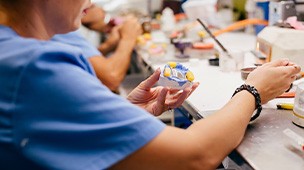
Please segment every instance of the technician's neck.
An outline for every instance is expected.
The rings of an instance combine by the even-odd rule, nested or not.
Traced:
[[[0,24],[5,25],[10,27],[18,34],[23,37],[28,38],[33,38],[41,40],[49,40],[54,34],[52,30],[50,28],[52,27],[47,27],[47,23],[38,15],[34,14],[26,16],[21,17],[21,15],[15,16],[9,16],[5,14],[2,13],[0,16]]]

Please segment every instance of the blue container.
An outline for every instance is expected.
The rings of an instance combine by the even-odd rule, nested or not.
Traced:
[[[185,111],[186,110],[182,110],[178,108],[174,109],[174,119],[175,127],[184,128],[182,129],[187,129],[192,123],[191,119],[190,121],[189,118],[185,115],[188,113],[184,113]]]
[[[268,20],[269,18],[269,2],[257,2],[257,7],[261,8],[264,13],[264,18],[262,19]]]
[[[269,2],[258,2],[256,3],[258,8],[260,8],[263,13],[263,18],[260,18],[268,21],[269,19]],[[257,25],[256,24],[255,29],[256,34],[257,34],[265,28],[265,26],[263,25]]]

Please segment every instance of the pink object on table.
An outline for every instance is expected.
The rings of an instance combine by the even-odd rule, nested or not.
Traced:
[[[292,16],[292,17],[287,18],[286,23],[290,24],[291,26],[297,30],[304,30],[304,26],[302,22],[298,21],[296,16]]]

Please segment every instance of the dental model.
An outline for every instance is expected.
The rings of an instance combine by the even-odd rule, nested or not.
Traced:
[[[186,88],[187,87],[192,86],[192,83],[194,79],[194,76],[192,72],[187,68],[182,65],[182,64],[174,62],[167,62],[169,63],[165,65],[164,68],[161,73],[159,81],[159,85],[172,88],[173,89],[179,89],[181,90]]]

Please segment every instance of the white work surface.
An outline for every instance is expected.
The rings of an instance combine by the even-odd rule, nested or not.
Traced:
[[[191,70],[195,76],[195,81],[200,83],[199,87],[196,90],[189,98],[188,101],[200,111],[204,111],[217,110],[223,106],[231,97],[235,89],[243,83],[245,82],[241,79],[240,72],[234,72],[224,73],[216,66],[209,66],[208,60],[198,60],[193,63],[182,63]],[[156,67],[161,67],[161,65],[156,65]]]
[[[210,66],[207,59],[199,59],[195,58],[178,62],[181,62],[192,71],[195,76],[195,81],[200,82],[200,86],[196,90],[189,98],[187,101],[194,107],[199,111],[210,111],[217,110],[223,106],[231,97],[235,89],[245,82],[241,78],[241,73],[238,71],[228,72],[222,72],[218,66]],[[255,45],[255,36],[251,35],[247,35],[242,33],[235,33],[231,34],[225,34],[219,37],[219,40],[224,44],[226,48],[233,51],[237,51],[237,50],[245,52],[245,66],[253,66],[254,60],[250,50],[254,49]],[[174,60],[173,54],[169,52],[169,56],[164,56],[170,59],[161,59],[165,62],[153,62],[153,59],[146,57],[144,59],[154,70],[158,68],[162,68],[167,60]]]
[[[200,86],[196,90],[188,99],[187,102],[204,116],[206,116],[213,111],[217,110],[224,106],[228,102],[232,95],[235,89],[245,82],[241,79],[241,75],[240,71],[225,72],[221,71],[218,66],[210,66],[207,59],[210,58],[205,56],[201,58],[196,57],[192,59],[184,60],[186,59],[179,59],[174,57],[174,52],[168,51],[167,55],[161,58],[150,57],[145,53],[141,53],[141,58],[146,63],[154,70],[158,68],[162,68],[167,61],[176,61],[180,62],[192,71],[195,76],[195,81],[200,82]],[[244,67],[254,66],[255,60],[253,55],[250,51],[254,49],[256,41],[256,37],[254,35],[250,35],[242,33],[227,33],[218,37],[221,43],[230,51],[243,51],[245,54]],[[276,108],[276,103],[283,102],[289,103],[294,101],[293,97],[292,99],[275,99],[264,105],[263,108]],[[160,41],[166,41],[163,34],[159,32],[154,33],[154,38],[159,37]]]
[[[296,170],[304,170],[304,153],[299,147],[283,134],[283,130],[289,129],[304,137],[304,130],[294,125],[291,120],[292,116],[292,111],[280,111],[275,109],[275,104],[279,100],[274,100],[263,106],[263,110],[260,117],[256,121],[249,125],[246,134],[242,143],[236,150],[238,157],[237,160],[241,159],[245,162],[238,164],[245,169],[257,169],[266,170],[270,169],[283,170],[289,169]],[[244,83],[239,72],[231,72],[227,73],[220,71],[219,67],[209,65],[206,59],[196,59],[183,62],[195,75],[195,81],[200,82],[200,86],[196,90],[182,106],[188,105],[186,109],[195,119],[195,114],[199,115],[199,117],[205,117],[224,106],[224,105],[231,97],[235,89],[239,86]],[[222,36],[218,37],[224,46],[229,50],[240,50],[247,51],[245,61],[245,67],[254,63],[252,56],[249,52],[250,50],[254,49],[255,41],[255,36],[241,33],[227,33]],[[166,64],[165,59],[155,61],[146,55],[138,53],[143,61],[154,70],[165,65]],[[280,99],[280,101],[293,101],[293,99]],[[169,56],[169,60],[172,60],[173,56]],[[230,137],[228,133],[226,137]]]

